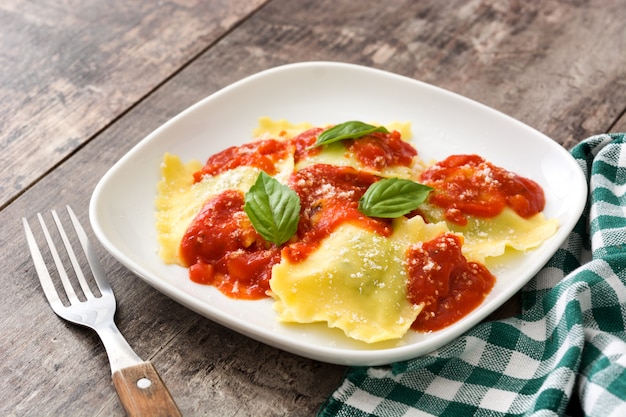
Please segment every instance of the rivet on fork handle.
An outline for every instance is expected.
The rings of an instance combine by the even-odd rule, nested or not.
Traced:
[[[141,364],[121,369],[113,373],[113,382],[121,402],[129,416],[136,417],[170,417],[181,416],[181,414],[156,370],[150,362],[145,362]]]

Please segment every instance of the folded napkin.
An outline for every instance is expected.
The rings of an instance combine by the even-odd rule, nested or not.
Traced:
[[[548,263],[522,290],[522,314],[516,317],[481,324],[449,344],[425,356],[387,366],[350,368],[343,383],[321,407],[317,416],[547,416],[576,415],[625,417],[626,413],[626,134],[607,134],[590,137],[570,151],[585,173],[589,184],[589,203],[570,236]]]

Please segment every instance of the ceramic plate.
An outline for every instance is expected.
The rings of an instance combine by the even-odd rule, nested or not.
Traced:
[[[474,101],[416,80],[370,68],[341,63],[312,62],[281,66],[251,76],[217,92],[186,110],[146,137],[108,171],[94,190],[90,205],[90,218],[94,232],[102,244],[114,257],[153,287],[203,316],[257,340],[287,351],[316,360],[347,365],[379,365],[416,357],[441,347],[477,324],[511,297],[546,263],[573,228],[583,209],[586,197],[586,183],[581,170],[569,153],[553,140],[522,123]],[[413,143],[424,160],[441,159],[453,153],[478,153],[493,163],[533,179],[544,188],[547,202],[545,213],[548,218],[558,218],[560,225],[557,233],[537,249],[518,257],[493,271],[497,277],[497,283],[482,305],[462,320],[441,331],[425,334],[410,331],[402,340],[369,345],[350,340],[340,331],[322,324],[306,325],[287,325],[276,322],[271,300],[247,301],[229,299],[212,287],[195,284],[188,279],[186,269],[163,264],[157,254],[157,244],[154,226],[154,202],[162,157],[165,152],[177,154],[185,161],[192,159],[205,160],[208,156],[229,146],[249,142],[258,120],[261,116],[317,124],[338,123],[349,120],[375,121],[382,124],[393,121],[410,121],[413,129]]]

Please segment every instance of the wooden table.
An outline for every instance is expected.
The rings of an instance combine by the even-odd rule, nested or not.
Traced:
[[[88,226],[87,209],[95,183],[120,157],[154,129],[190,105],[237,80],[264,69],[291,62],[325,60],[355,63],[395,72],[460,93],[510,115],[539,130],[568,148],[591,134],[626,130],[626,2],[622,0],[546,1],[539,2],[480,0],[462,2],[379,0],[218,0],[106,1],[4,0],[0,5],[0,241],[1,301],[0,328],[0,415],[74,415],[111,416],[124,414],[112,385],[107,357],[95,333],[64,322],[52,313],[42,293],[22,234],[21,217],[70,204]],[[154,362],[185,415],[245,416],[250,415],[312,415],[341,380],[345,368],[302,358],[264,345],[203,318],[167,298],[138,279],[103,250],[93,239],[118,300],[117,323],[139,355]]]

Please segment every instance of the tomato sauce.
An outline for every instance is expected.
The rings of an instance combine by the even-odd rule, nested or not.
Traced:
[[[371,168],[379,170],[392,166],[409,166],[417,154],[417,152],[413,146],[402,139],[398,131],[394,131],[389,133],[376,132],[364,137],[354,140],[350,140],[346,141],[345,146],[350,152],[354,153],[357,159],[364,165]]]
[[[183,262],[189,266],[189,276],[192,281],[215,286],[225,294],[235,298],[248,299],[258,299],[267,297],[271,268],[276,263],[280,261],[280,253],[278,249],[270,245],[255,231],[243,209],[245,196],[239,191],[229,190],[209,200],[191,224],[182,240],[180,251]]]
[[[320,128],[313,128],[303,132],[291,139],[291,141],[294,145],[295,150],[294,155],[294,163],[296,164],[301,161],[318,154],[321,152],[322,147],[315,147],[315,144],[320,133],[322,133],[324,129]]]
[[[507,206],[514,210],[517,214],[524,218],[528,218],[542,211],[545,205],[545,197],[542,189],[536,182],[495,166],[476,155],[453,155],[427,169],[420,178],[424,184],[436,188],[429,196],[429,202],[446,210],[446,219],[462,226],[468,223],[466,215],[471,215],[484,218],[496,217]]]
[[[277,172],[276,167],[277,162],[286,158],[289,154],[291,144],[287,141],[269,139],[249,143],[239,146],[233,146],[209,157],[206,163],[202,169],[194,174],[194,180],[197,182],[201,181],[204,175],[214,175],[231,170],[240,166],[249,166],[258,168],[264,171],[269,175],[273,175]]]
[[[299,195],[301,202],[300,220],[297,233],[297,242],[290,245],[283,250],[283,256],[287,256],[292,262],[302,261],[306,256],[317,248],[322,240],[328,236],[339,226],[344,223],[352,223],[385,236],[389,236],[392,231],[390,221],[368,217],[358,210],[358,201],[370,186],[379,179],[375,175],[359,171],[351,167],[317,164],[303,169],[293,174],[289,182],[290,187]]]
[[[467,261],[461,251],[461,238],[451,233],[446,233],[428,242],[420,243],[412,245],[407,252],[407,270],[409,278],[408,292],[410,301],[416,304],[424,303],[424,308],[411,327],[422,332],[439,330],[459,320],[477,307],[491,290],[495,282],[495,278],[483,265]]]

